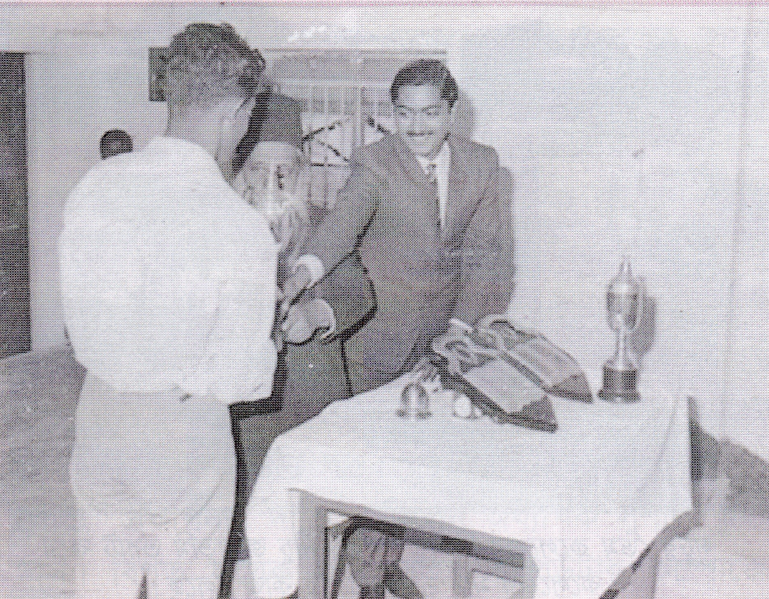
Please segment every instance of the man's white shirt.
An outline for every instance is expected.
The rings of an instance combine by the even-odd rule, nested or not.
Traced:
[[[427,173],[429,169],[429,165],[434,165],[434,173],[438,190],[439,204],[439,215],[441,227],[444,227],[446,223],[446,208],[448,200],[448,192],[449,172],[451,157],[450,145],[445,141],[437,155],[432,159],[417,155],[416,158],[423,170]]]
[[[266,220],[226,183],[215,161],[201,146],[178,139],[158,136],[145,149],[106,160],[89,171],[70,194],[64,212],[64,229],[59,240],[62,297],[67,328],[77,358],[90,372],[122,392],[153,392],[177,387],[192,395],[211,396],[228,403],[270,396],[277,352],[270,338],[275,314],[277,247]]]

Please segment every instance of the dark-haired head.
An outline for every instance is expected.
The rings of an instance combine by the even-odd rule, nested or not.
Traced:
[[[133,149],[132,139],[128,133],[119,129],[115,129],[107,131],[103,134],[100,140],[100,152],[103,160],[121,153],[131,152]]]
[[[173,37],[169,49],[168,70],[166,80],[166,97],[170,109],[197,104],[212,105],[224,99],[234,96],[246,98],[253,95],[265,66],[264,60],[257,50],[252,50],[229,24],[216,25],[204,23],[189,24],[184,30]]]
[[[441,99],[445,99],[448,103],[450,108],[454,105],[458,97],[458,88],[457,83],[446,66],[441,61],[434,59],[420,59],[406,65],[398,71],[390,87],[390,94],[393,104],[397,104],[400,88],[409,85],[432,85],[439,90]]]

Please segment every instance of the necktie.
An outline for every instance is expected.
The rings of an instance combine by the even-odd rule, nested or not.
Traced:
[[[425,166],[425,172],[427,176],[428,180],[435,188],[434,193],[436,204],[436,208],[438,221],[438,225],[439,229],[442,227],[442,223],[440,205],[440,198],[437,186],[438,182],[437,180],[436,169],[437,167],[435,163],[430,163]]]
[[[436,173],[437,165],[434,163],[428,163],[425,168],[425,172],[427,176],[430,183],[437,185],[437,178]]]

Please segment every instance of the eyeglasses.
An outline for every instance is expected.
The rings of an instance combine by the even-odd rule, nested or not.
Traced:
[[[243,168],[244,174],[249,178],[258,180],[262,185],[266,186],[273,175],[278,189],[284,189],[287,184],[295,179],[298,173],[298,169],[297,165],[293,164],[280,163],[252,162],[247,161]]]

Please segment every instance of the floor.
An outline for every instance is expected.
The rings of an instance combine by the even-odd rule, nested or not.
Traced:
[[[57,350],[32,359],[28,354],[0,361],[0,445],[3,451],[0,463],[0,597],[7,599],[46,599],[72,596],[74,587],[73,573],[74,539],[74,500],[70,492],[67,470],[74,433],[74,420],[76,401],[82,379],[82,371],[73,366],[71,354],[64,350]]]
[[[70,491],[67,469],[74,436],[75,409],[83,372],[76,364],[67,348],[59,348],[40,355],[25,354],[0,361],[0,446],[2,450],[0,463],[0,596],[4,599],[59,599],[74,596],[74,500]],[[450,597],[451,565],[449,555],[414,546],[406,546],[401,566],[414,580],[427,598],[446,599]],[[517,586],[511,582],[476,573],[473,580],[472,597],[494,599],[509,597]],[[248,560],[238,562],[233,588],[233,599],[255,599]],[[357,599],[357,587],[348,574],[342,585],[339,599]]]

